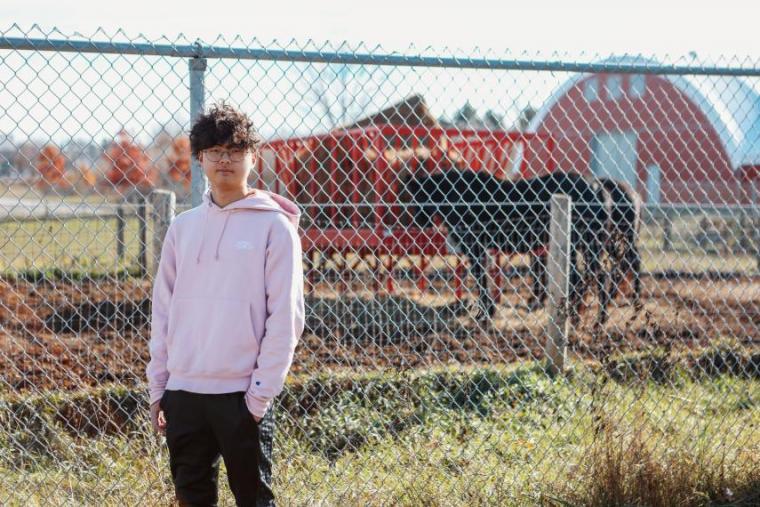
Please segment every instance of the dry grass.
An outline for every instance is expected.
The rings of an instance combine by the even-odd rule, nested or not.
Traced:
[[[594,430],[597,436],[586,451],[586,466],[578,469],[576,491],[566,486],[558,488],[563,501],[571,505],[581,505],[589,507],[625,506],[670,507],[719,505],[746,506],[760,505],[760,456],[755,449],[725,448],[735,442],[721,442],[718,446],[724,452],[715,452],[715,445],[700,445],[695,449],[687,446],[675,447],[657,429],[648,425],[648,414],[636,413],[637,425],[621,424],[619,419],[607,413],[600,413],[595,419]]]

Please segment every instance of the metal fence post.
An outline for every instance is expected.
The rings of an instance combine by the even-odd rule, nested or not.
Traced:
[[[190,95],[190,120],[192,125],[202,113],[204,109],[205,99],[205,88],[204,79],[207,63],[207,59],[199,56],[189,59]],[[191,200],[192,206],[197,206],[201,204],[203,192],[206,190],[207,182],[199,163],[193,156],[191,159],[191,173],[192,177],[191,192]]]
[[[549,306],[549,318],[546,350],[548,362],[547,368],[548,374],[555,375],[564,371],[565,358],[567,339],[567,319],[569,276],[571,200],[567,195],[554,194],[551,199],[550,243],[547,264],[547,279]]]
[[[162,247],[165,236],[169,226],[175,214],[176,204],[176,194],[170,190],[157,189],[152,192],[151,196],[153,228],[153,257],[151,265],[151,275],[155,277],[159,262]]]

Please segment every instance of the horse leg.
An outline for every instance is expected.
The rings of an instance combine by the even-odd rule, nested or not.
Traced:
[[[617,237],[613,236],[608,241],[606,248],[607,257],[608,257],[610,265],[610,274],[609,278],[610,282],[609,287],[609,302],[615,301],[615,300],[620,292],[620,286],[625,270],[623,257],[619,249],[620,244]]]
[[[567,305],[571,324],[576,325],[580,322],[580,315],[579,308],[581,303],[583,291],[581,286],[583,281],[578,265],[577,243],[571,245],[569,265],[570,272],[569,275],[569,304]]]
[[[641,292],[641,256],[639,248],[634,240],[629,246],[628,252],[631,259],[629,264],[634,278],[633,284],[634,286],[634,308],[637,312],[642,309]]]
[[[614,302],[620,292],[620,285],[623,283],[625,270],[621,263],[620,257],[610,256],[611,266],[611,270],[608,293],[608,302]]]
[[[530,269],[533,280],[532,294],[529,299],[528,306],[531,311],[541,308],[544,305],[547,294],[545,281],[546,275],[546,256],[538,255],[534,253],[531,253],[531,265]]]
[[[473,252],[468,255],[471,263],[472,274],[476,281],[478,289],[478,305],[477,320],[481,320],[493,316],[494,310],[490,296],[488,292],[488,271],[485,265],[487,258],[487,252]]]
[[[481,275],[482,279],[481,284],[481,294],[484,294],[486,305],[486,315],[490,318],[494,318],[496,307],[496,299],[494,293],[490,290],[490,271],[492,260],[487,249],[484,249],[482,257],[482,265],[483,267]]]
[[[590,247],[589,273],[596,278],[596,286],[599,302],[599,308],[597,318],[597,325],[600,326],[606,323],[608,319],[608,307],[610,300],[610,284],[607,283],[607,272],[602,261],[602,257],[604,246],[601,242],[596,241]]]
[[[491,258],[487,249],[484,249],[481,254],[480,259],[480,263],[481,267],[479,281],[479,290],[481,305],[485,315],[489,318],[493,318],[495,311],[495,301],[489,289],[489,271]]]

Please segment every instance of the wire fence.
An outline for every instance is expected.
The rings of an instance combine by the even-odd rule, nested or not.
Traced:
[[[630,56],[572,55],[517,57],[485,51],[430,50],[400,54],[367,47],[230,40],[150,40],[100,32],[85,37],[14,26],[0,33],[0,390],[0,505],[154,505],[173,499],[165,443],[150,430],[146,386],[152,279],[166,226],[175,214],[199,204],[206,182],[188,144],[189,123],[210,103],[224,99],[250,114],[265,140],[248,183],[289,197],[300,206],[306,280],[306,325],[288,381],[276,404],[275,493],[283,505],[710,505],[760,502],[760,104],[760,62],[731,56],[708,62]]]

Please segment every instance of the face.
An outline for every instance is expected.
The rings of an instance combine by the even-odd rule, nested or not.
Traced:
[[[246,187],[249,173],[254,164],[256,155],[249,149],[244,150],[226,145],[217,145],[200,152],[198,158],[201,165],[212,189],[224,191],[234,190]]]

